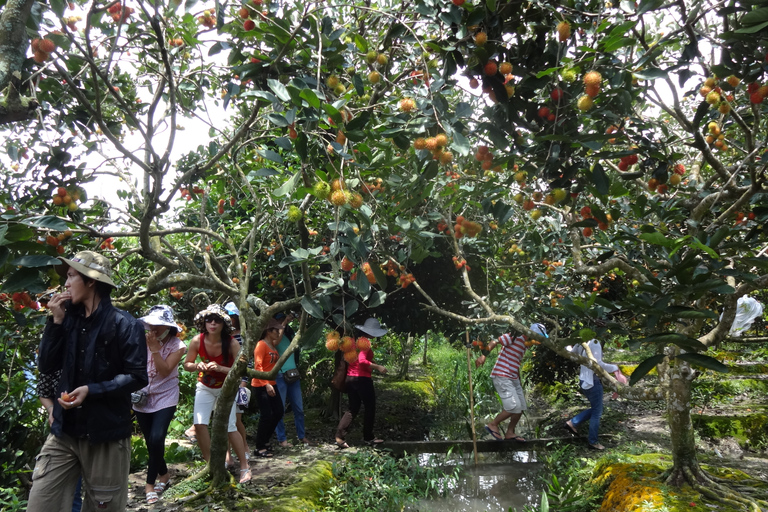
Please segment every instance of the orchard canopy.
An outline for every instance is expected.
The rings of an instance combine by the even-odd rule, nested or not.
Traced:
[[[740,296],[761,294],[768,283],[765,230],[768,213],[765,185],[768,8],[757,1],[585,1],[417,0],[413,2],[143,1],[111,2],[0,0],[0,120],[3,132],[0,244],[6,322],[39,323],[35,296],[59,283],[49,266],[56,256],[87,248],[108,253],[118,271],[118,303],[134,313],[159,300],[191,313],[201,301],[234,298],[245,307],[249,347],[271,313],[302,304],[304,325],[338,326],[374,313],[402,332],[475,324],[522,331],[534,319],[547,323],[551,337],[532,336],[547,348],[576,361],[563,347],[595,337],[635,347],[649,343],[658,349],[633,375],[632,384],[657,365],[659,386],[621,389],[623,394],[667,399],[677,462],[674,478],[705,479],[696,462],[686,394],[698,371],[725,369],[706,350],[727,337]]]

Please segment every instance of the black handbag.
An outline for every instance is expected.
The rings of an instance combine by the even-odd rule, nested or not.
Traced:
[[[300,379],[300,375],[299,371],[295,368],[287,370],[283,375],[285,382],[289,384],[297,381]]]

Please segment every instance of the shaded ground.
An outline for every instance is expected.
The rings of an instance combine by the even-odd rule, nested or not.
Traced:
[[[290,441],[296,444],[287,448],[275,446],[275,459],[251,459],[253,480],[227,495],[207,496],[188,505],[172,501],[170,496],[153,506],[147,506],[144,495],[144,472],[132,473],[128,510],[142,511],[159,510],[202,510],[207,503],[211,509],[265,511],[270,508],[262,503],[265,497],[278,496],[301,476],[303,471],[318,460],[332,461],[362,445],[362,414],[356,419],[348,438],[351,450],[338,451],[333,443],[337,420],[329,418],[323,405],[306,407],[307,436],[313,441],[311,446],[301,445],[296,439],[292,413],[287,413],[286,420]],[[662,404],[651,402],[642,403],[619,400],[606,400],[601,432],[607,436],[600,441],[609,449],[632,453],[656,452],[667,453],[671,445]],[[376,435],[389,440],[425,440],[428,436],[434,419],[427,385],[412,382],[401,383],[376,381],[377,405]],[[768,480],[768,454],[743,449],[732,437],[719,439],[704,438],[698,440],[701,461],[713,465],[740,469],[757,478]],[[556,408],[531,395],[529,413],[522,421],[517,432],[528,438],[541,437],[558,437],[563,435],[562,425],[565,420],[589,404],[585,400]],[[747,403],[737,399],[727,407],[715,408],[715,412],[725,415],[748,406],[768,409],[768,396]],[[172,464],[173,480],[179,482],[202,467],[201,463]],[[576,441],[581,456],[598,457],[604,453],[587,450],[586,441]],[[255,432],[256,416],[252,416],[245,421],[251,437]],[[478,435],[482,437],[483,418],[477,418]],[[186,440],[179,440],[181,444],[192,445]],[[342,408],[347,405],[344,397]]]

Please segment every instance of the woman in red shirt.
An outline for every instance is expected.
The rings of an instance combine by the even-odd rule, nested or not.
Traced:
[[[366,443],[372,446],[384,442],[374,437],[373,430],[376,403],[374,387],[371,375],[374,369],[383,374],[387,374],[387,370],[384,366],[373,363],[374,355],[371,349],[371,338],[376,338],[388,333],[387,329],[382,328],[378,320],[369,317],[362,325],[355,325],[356,342],[359,352],[357,360],[348,364],[346,381],[346,389],[349,399],[349,408],[338,424],[336,435],[336,442],[338,449],[344,449],[349,447],[345,440],[349,427],[360,409],[361,405],[365,406],[363,433],[363,438]]]
[[[194,424],[198,445],[206,462],[210,460],[210,436],[208,425],[214,405],[220,393],[225,378],[235,361],[240,349],[238,342],[231,334],[232,324],[229,316],[220,305],[212,305],[195,315],[194,323],[201,332],[191,340],[183,366],[186,371],[198,372],[198,381],[196,388],[194,410]],[[245,455],[243,440],[236,427],[235,412],[235,402],[233,399],[229,417],[228,437],[240,463],[240,484],[252,480],[248,460]],[[195,362],[199,355],[202,362]]]
[[[268,443],[276,427],[284,413],[283,404],[275,380],[254,379],[252,381],[253,392],[258,402],[260,413],[256,436],[256,449],[253,453],[257,456],[267,458],[273,457],[273,452],[268,448]],[[275,319],[271,319],[254,351],[254,367],[255,371],[271,372],[280,356],[276,348],[281,339],[284,327],[282,323]]]

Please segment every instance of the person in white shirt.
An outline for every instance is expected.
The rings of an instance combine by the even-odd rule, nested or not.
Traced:
[[[578,434],[577,427],[583,423],[589,420],[588,439],[588,446],[593,449],[600,450],[606,449],[598,441],[600,421],[603,410],[603,388],[601,380],[588,366],[581,365],[579,378],[580,384],[580,390],[588,399],[591,407],[581,412],[564,424],[564,428],[572,434]],[[627,384],[627,379],[616,365],[604,362],[602,358],[602,347],[597,339],[593,339],[588,342],[588,347],[597,363],[608,373],[613,373],[619,382]],[[577,345],[567,349],[578,355],[588,357],[583,345]]]

